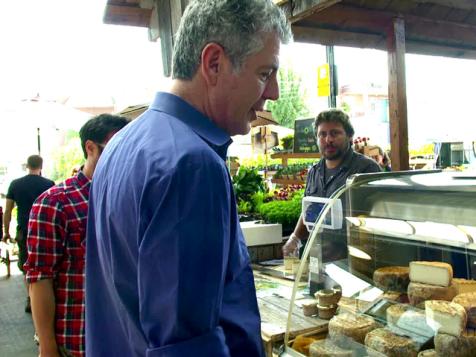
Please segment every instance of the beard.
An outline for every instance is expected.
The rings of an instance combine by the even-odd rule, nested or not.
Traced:
[[[326,145],[322,148],[321,152],[323,157],[327,160],[331,160],[329,161],[341,159],[345,154],[347,151],[349,147],[349,142],[347,139],[346,141],[342,146]],[[331,148],[336,149],[331,153],[327,153],[327,148]]]

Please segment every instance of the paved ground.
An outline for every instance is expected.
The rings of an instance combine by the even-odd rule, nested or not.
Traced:
[[[11,266],[12,270],[12,274],[10,278],[6,278],[6,264],[0,264],[0,357],[34,357],[38,356],[37,348],[33,340],[34,330],[31,315],[24,312],[26,292],[23,282],[23,277],[17,268],[16,262],[12,262]]]

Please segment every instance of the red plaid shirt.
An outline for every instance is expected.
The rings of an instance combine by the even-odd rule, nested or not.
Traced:
[[[90,181],[80,170],[78,174],[51,188],[38,197],[31,210],[29,224],[27,246],[28,244],[28,259],[24,266],[27,280],[30,284],[43,279],[54,279],[56,304],[55,317],[55,325],[56,339],[58,346],[62,346],[75,356],[84,356],[85,347],[84,334],[84,293],[85,239]]]

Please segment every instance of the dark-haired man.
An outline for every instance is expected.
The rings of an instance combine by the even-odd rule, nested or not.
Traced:
[[[25,265],[30,291],[34,324],[39,338],[39,348],[41,357],[62,356],[84,356],[85,347],[84,334],[84,292],[85,238],[89,192],[94,170],[104,148],[113,135],[128,123],[126,118],[106,114],[102,114],[86,122],[80,130],[81,145],[86,160],[83,167],[76,175],[53,187],[38,197],[31,210],[28,234],[28,245],[29,257]]]
[[[29,214],[33,203],[39,195],[54,185],[53,181],[41,176],[41,172],[43,164],[43,160],[41,156],[37,155],[32,155],[28,157],[26,166],[29,174],[12,181],[8,189],[6,197],[6,206],[3,219],[4,231],[3,240],[11,239],[9,231],[10,227],[12,211],[16,203],[17,207],[17,220],[16,239],[19,249],[18,266],[21,271],[24,272],[23,266],[27,258],[27,251],[26,240]],[[28,296],[24,312],[31,312],[30,299]],[[26,283],[28,293],[28,286]]]
[[[320,113],[317,117],[314,124],[317,139],[322,159],[310,169],[308,174],[305,191],[305,196],[312,196],[329,198],[335,192],[345,184],[348,177],[354,174],[361,173],[369,173],[381,171],[379,165],[373,160],[353,150],[352,145],[354,133],[354,129],[347,114],[338,109],[330,109]],[[309,234],[305,225],[304,225],[302,213],[293,232],[283,248],[283,253],[285,256],[294,252],[300,244],[301,240],[307,239]],[[340,252],[325,252],[329,255],[340,256],[342,252],[342,248]],[[340,242],[339,247],[343,248],[346,242]]]

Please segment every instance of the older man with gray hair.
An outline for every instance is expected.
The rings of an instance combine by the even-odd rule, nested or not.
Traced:
[[[270,0],[202,0],[191,2],[185,12],[176,36],[173,58],[173,83],[169,93],[159,93],[147,111],[111,140],[98,164],[91,190],[87,238],[86,283],[86,356],[263,356],[260,329],[260,319],[248,254],[238,220],[233,190],[225,159],[232,135],[248,133],[256,111],[262,110],[266,100],[279,98],[277,75],[280,44],[291,40],[290,28],[282,11]]]

